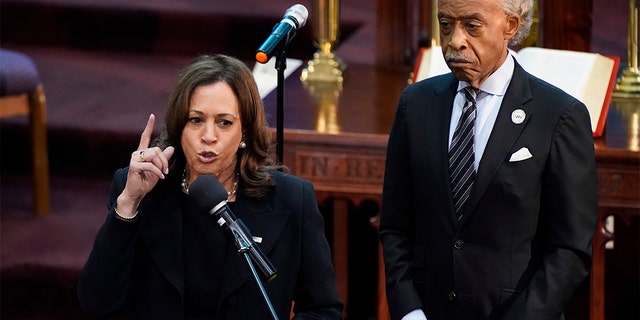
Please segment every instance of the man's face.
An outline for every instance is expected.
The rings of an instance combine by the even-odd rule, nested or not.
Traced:
[[[442,48],[446,63],[458,80],[466,81],[476,88],[494,72],[502,63],[506,57],[508,41],[517,32],[518,22],[518,17],[508,16],[502,9],[500,0],[439,0],[438,5],[438,15]]]

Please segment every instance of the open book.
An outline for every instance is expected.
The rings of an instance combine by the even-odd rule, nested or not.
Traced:
[[[532,47],[528,47],[512,53],[526,71],[556,86],[575,97],[586,105],[590,114],[594,137],[602,136],[612,94],[616,79],[620,61],[619,57],[605,56],[595,53]],[[446,66],[440,47],[421,49],[414,69],[413,82],[451,71]]]

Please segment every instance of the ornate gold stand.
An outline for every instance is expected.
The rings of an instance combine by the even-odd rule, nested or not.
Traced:
[[[339,0],[313,0],[313,11],[315,15],[314,25],[315,45],[319,50],[313,54],[313,60],[309,61],[307,67],[303,69],[300,78],[306,88],[316,101],[315,105],[318,109],[316,121],[316,131],[323,133],[336,134],[340,133],[340,127],[338,123],[338,102],[342,87],[345,64],[331,51],[338,41],[339,33]]]
[[[623,72],[622,76],[618,80],[612,96],[619,98],[640,98],[640,72],[638,68],[638,13],[637,0],[629,0],[630,5],[628,45],[628,66]]]
[[[314,31],[316,38],[315,45],[319,49],[314,55],[313,60],[309,61],[307,67],[302,70],[301,81],[305,82],[310,81],[316,81],[342,83],[343,79],[342,74],[346,67],[344,63],[331,51],[338,41],[339,33],[339,0],[313,0],[313,11],[316,16],[314,27]]]
[[[344,64],[341,60],[332,53],[327,53],[319,51],[313,54],[313,60],[309,61],[307,67],[301,71],[301,81],[305,82],[310,81],[335,82],[343,83],[343,70],[345,69]]]

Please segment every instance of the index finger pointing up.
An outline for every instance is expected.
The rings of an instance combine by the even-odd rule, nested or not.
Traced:
[[[151,141],[152,133],[153,135],[153,130],[155,123],[155,116],[154,114],[150,114],[148,121],[144,130],[141,135],[140,142],[138,148],[138,150],[140,150],[148,148]]]

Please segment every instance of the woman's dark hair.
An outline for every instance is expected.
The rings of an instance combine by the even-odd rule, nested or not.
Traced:
[[[239,103],[239,110],[243,131],[243,139],[247,146],[243,149],[239,149],[237,156],[238,170],[244,193],[252,197],[262,197],[273,183],[268,170],[282,168],[274,162],[270,156],[272,141],[271,133],[268,127],[262,101],[252,74],[248,67],[241,61],[233,57],[220,54],[216,55],[201,55],[193,61],[179,73],[177,80],[169,96],[165,119],[165,126],[161,135],[154,141],[155,145],[163,149],[169,146],[175,146],[175,152],[169,165],[172,173],[181,175],[186,165],[184,152],[180,144],[182,132],[188,121],[189,107],[193,93],[197,87],[223,81],[231,87]]]

